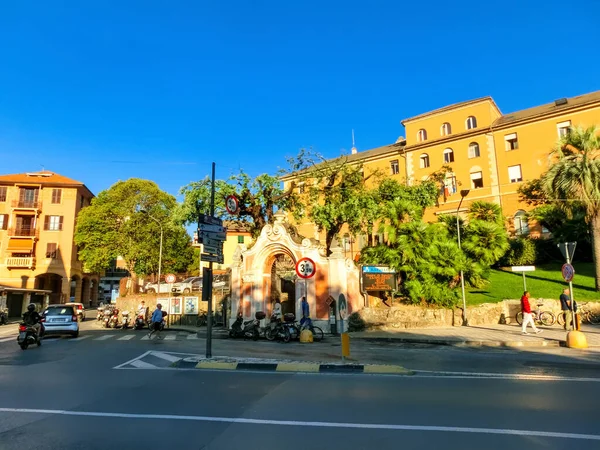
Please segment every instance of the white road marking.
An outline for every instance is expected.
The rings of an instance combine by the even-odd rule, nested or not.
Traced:
[[[0,339],[0,343],[9,341],[14,340],[16,340],[16,336],[11,337],[5,338]]]
[[[151,351],[148,351],[144,353],[143,354],[136,357],[115,367],[114,368],[114,369],[118,369],[130,364],[133,362],[143,358],[144,357],[151,353]]]
[[[198,338],[197,334],[188,334],[187,339],[188,340],[197,340]]]
[[[164,340],[174,340],[176,339],[176,335],[174,334],[167,334],[164,338]]]
[[[122,341],[129,340],[130,340],[136,337],[135,335],[128,335],[121,337],[116,340]]]
[[[325,428],[360,429],[370,429],[400,431],[422,431],[466,433],[501,435],[511,435],[515,436],[556,438],[582,440],[600,441],[600,435],[590,434],[513,429],[438,426],[418,425],[388,424],[376,424],[333,422],[291,421],[263,419],[203,416],[152,414],[138,414],[103,412],[72,411],[64,410],[9,408],[0,408],[0,412],[15,413],[57,415],[74,416],[116,418],[156,420],[171,420],[205,422],[212,422],[265,425]]]
[[[83,340],[91,337],[91,335],[85,335],[87,336],[82,336],[77,338],[71,339],[69,340],[73,342],[74,342]]]
[[[129,364],[137,368],[155,368],[157,367],[153,365],[145,362],[141,360],[136,360],[132,362]]]
[[[168,360],[166,361],[173,362],[179,361],[183,358],[177,357],[176,357],[167,353],[155,351],[151,351],[150,354],[151,355],[161,359]]]
[[[600,382],[600,378],[571,377],[548,375],[522,374],[491,373],[479,372],[462,372],[440,371],[414,370],[416,377],[422,378],[459,379],[495,379],[518,380],[554,381],[561,381],[594,382]]]
[[[142,340],[150,340],[150,337],[146,334],[145,336],[140,339]]]
[[[110,334],[108,335],[104,335],[96,338],[93,340],[98,341],[107,340],[115,336],[116,335]]]

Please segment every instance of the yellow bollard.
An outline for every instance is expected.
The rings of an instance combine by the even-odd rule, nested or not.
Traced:
[[[584,333],[580,331],[569,331],[567,334],[566,343],[568,348],[576,348],[583,349],[588,348],[587,340]]]
[[[350,341],[349,334],[347,333],[342,333],[341,336],[342,358],[351,356],[350,355]]]

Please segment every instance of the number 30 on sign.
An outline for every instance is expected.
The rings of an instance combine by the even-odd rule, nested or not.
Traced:
[[[316,272],[316,267],[315,262],[311,259],[306,257],[300,259],[296,264],[296,271],[297,275],[301,278],[306,279],[310,278],[314,276]]]

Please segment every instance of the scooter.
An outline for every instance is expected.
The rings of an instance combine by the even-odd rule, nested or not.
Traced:
[[[267,326],[265,330],[265,338],[270,341],[277,339],[287,343],[291,340],[291,336],[290,329],[287,322],[283,323],[274,313],[270,318],[270,322]]]
[[[108,327],[114,328],[118,328],[119,324],[119,311],[117,308],[113,308],[112,313],[109,318],[109,322]]]
[[[139,330],[145,328],[146,326],[145,314],[143,313],[138,313],[134,323],[134,329]]]
[[[35,328],[24,323],[19,324],[19,334],[17,338],[17,342],[23,351],[29,347],[27,346],[37,343],[38,347],[42,345],[41,339],[41,335],[39,337]],[[40,334],[43,334],[43,330],[42,332]]]
[[[265,313],[261,311],[255,313],[255,319],[246,321],[243,320],[243,317],[240,313],[237,317],[235,322],[233,323],[229,332],[229,336],[232,338],[238,338],[243,337],[244,339],[249,338],[253,339],[255,342],[259,337],[260,321],[266,317]]]
[[[129,312],[127,311],[123,311],[122,314],[122,318],[121,327],[124,331],[125,330],[129,328]]]

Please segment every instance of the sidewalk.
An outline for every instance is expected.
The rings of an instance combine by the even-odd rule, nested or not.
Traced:
[[[489,326],[452,327],[408,329],[380,331],[378,330],[350,333],[351,338],[372,341],[419,343],[456,346],[471,346],[476,347],[480,346],[501,347],[555,347],[563,345],[566,338],[566,331],[557,326],[551,327],[537,327],[544,331],[539,334],[521,335],[521,326],[513,325],[495,325]],[[600,347],[600,326],[582,325],[581,330],[586,336],[589,347]]]

